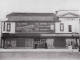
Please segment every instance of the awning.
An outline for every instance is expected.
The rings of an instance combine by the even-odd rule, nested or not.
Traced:
[[[59,33],[55,33],[57,34],[40,34],[40,36],[45,36],[49,37],[47,36],[59,37],[79,37],[79,34],[65,33],[66,34],[62,33],[63,34]]]
[[[47,38],[60,37],[70,37],[79,38],[79,34],[66,33],[58,33],[52,34],[44,33],[46,34],[40,33],[14,33],[16,34],[3,33],[2,38]]]
[[[2,38],[29,38],[29,37],[31,38],[35,37],[33,38],[38,37],[39,39],[40,35],[41,34],[36,34],[24,33],[13,34],[9,34],[5,33],[2,35]]]

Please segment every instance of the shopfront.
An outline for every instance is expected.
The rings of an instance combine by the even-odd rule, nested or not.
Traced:
[[[2,43],[3,41],[2,46],[5,48],[20,48],[33,49],[52,49],[61,48],[59,49],[64,48],[68,48],[69,45],[72,45],[73,49],[74,49],[78,48],[79,44],[79,40],[78,35],[77,33],[74,37],[70,35],[73,35],[71,34],[65,34],[67,35],[63,34],[25,34],[27,35],[23,34],[25,35],[21,34],[23,35],[19,34],[14,34],[16,35],[12,34],[10,34],[6,36],[8,38],[5,38],[5,36],[2,37]]]
[[[47,47],[48,48],[50,49],[61,48],[59,49],[64,48],[68,48],[69,45],[72,45],[72,48],[75,49],[79,47],[79,34],[75,33],[76,34],[68,33],[58,33],[54,34],[41,34],[41,36],[48,38],[46,39]]]

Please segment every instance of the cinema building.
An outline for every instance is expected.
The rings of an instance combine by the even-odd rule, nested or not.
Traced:
[[[66,13],[62,15],[59,15],[58,17],[59,10],[56,17],[56,14],[52,13],[14,13],[8,14],[6,17],[9,19],[6,21],[2,21],[2,41],[1,39],[2,44],[1,44],[3,48],[12,48],[10,49],[19,48],[34,49],[48,49],[63,48],[67,48],[71,43],[73,46],[73,48],[77,48],[79,44],[79,20],[80,16],[76,14],[72,13]],[[68,17],[69,16],[71,17]]]

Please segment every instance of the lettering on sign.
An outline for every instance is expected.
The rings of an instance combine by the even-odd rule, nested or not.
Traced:
[[[53,29],[54,31],[54,25],[53,27],[54,24],[53,22],[53,24],[52,26],[52,22],[43,22],[45,23],[41,22],[17,22],[16,25],[16,32],[51,32],[51,34]],[[50,27],[51,25],[52,27]],[[50,28],[51,28],[51,29],[50,30]]]
[[[41,34],[41,36],[72,36],[72,34]]]

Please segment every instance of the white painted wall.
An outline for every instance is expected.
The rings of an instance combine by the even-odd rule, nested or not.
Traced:
[[[79,18],[76,18],[72,19],[74,20],[70,19],[69,20],[64,18],[60,18],[58,19],[62,22],[58,23],[59,22],[55,23],[55,28],[56,26],[55,31],[57,33],[70,33],[74,32],[79,33]],[[60,23],[64,23],[64,31],[60,31]],[[68,29],[68,25],[72,25],[72,32],[69,32]]]
[[[73,20],[69,20],[64,18],[60,18],[58,19],[62,22],[56,22],[55,25],[55,33],[70,33],[74,32],[79,33],[79,18],[74,18]],[[5,31],[3,31],[3,28],[4,22],[2,22],[2,33],[15,33],[15,22],[10,22],[11,24],[11,30],[9,32],[6,30],[7,26],[7,21],[5,24]],[[64,23],[64,31],[60,31],[60,23]],[[68,29],[68,25],[72,25],[72,32],[69,32]],[[1,26],[1,25],[0,24],[0,26]]]
[[[15,33],[15,23],[14,22],[10,22],[11,26],[11,30],[9,31],[7,31],[7,22],[5,22],[5,31],[3,31],[4,26],[4,22],[2,22],[2,33]]]
[[[2,36],[1,29],[1,19],[0,22],[0,48],[1,46],[1,34]]]

